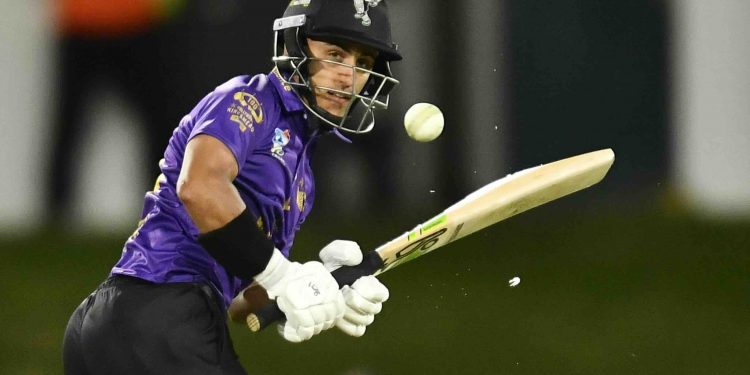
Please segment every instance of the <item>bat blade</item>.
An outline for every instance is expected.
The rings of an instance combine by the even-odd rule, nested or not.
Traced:
[[[380,274],[461,238],[525,211],[589,187],[601,181],[614,162],[614,152],[610,149],[603,149],[531,168],[520,171],[493,182],[470,194],[438,215],[375,250],[383,260],[385,266],[375,273]]]
[[[531,168],[520,171],[493,182],[470,194],[441,213],[367,254],[360,265],[349,267],[342,267],[332,272],[340,286],[349,285],[362,276],[373,274],[379,275],[400,265],[489,226],[540,205],[560,198],[591,186],[602,180],[609,170],[614,161],[614,152],[610,149],[603,149]],[[257,332],[273,322],[284,319],[284,314],[275,303],[271,303],[248,315],[246,321],[251,331]]]

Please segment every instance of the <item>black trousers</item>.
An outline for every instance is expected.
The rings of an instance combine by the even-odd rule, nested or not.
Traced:
[[[226,314],[216,294],[209,285],[197,283],[183,283],[157,284],[135,278],[123,276],[115,276],[108,279],[83,301],[70,318],[64,337],[63,350],[64,371],[66,375],[127,374],[246,374],[234,350],[226,325]]]

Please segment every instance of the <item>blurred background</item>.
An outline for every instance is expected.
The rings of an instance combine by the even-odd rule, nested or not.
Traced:
[[[285,343],[271,330],[253,336],[241,326],[231,326],[236,348],[249,373],[422,374],[746,374],[750,369],[750,42],[750,2],[738,0],[522,1],[510,0],[437,2],[424,0],[391,0],[392,31],[406,59],[392,66],[401,82],[373,134],[354,138],[352,145],[324,138],[314,159],[318,189],[315,209],[297,239],[295,259],[313,259],[318,249],[335,238],[351,238],[368,250],[412,227],[482,185],[520,169],[602,148],[613,148],[618,157],[606,180],[592,188],[504,222],[381,277],[391,290],[391,299],[366,336],[357,340],[332,331],[300,346]],[[49,0],[0,3],[0,119],[0,223],[2,320],[7,323],[0,341],[0,371],[4,374],[61,374],[61,339],[70,312],[107,275],[139,218],[143,194],[152,187],[160,155],[180,117],[216,86],[235,75],[268,72],[271,68],[272,20],[281,14],[288,1],[196,0]],[[404,112],[415,102],[433,102],[443,109],[447,126],[438,140],[424,144],[411,141],[401,127]],[[521,277],[520,286],[507,286],[512,277]]]

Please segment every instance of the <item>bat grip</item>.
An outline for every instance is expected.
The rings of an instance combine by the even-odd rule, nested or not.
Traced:
[[[373,251],[365,255],[364,259],[360,264],[353,266],[343,266],[331,272],[332,275],[337,282],[340,288],[346,285],[350,285],[363,276],[371,275],[384,266],[383,261],[377,252]],[[279,308],[276,302],[272,301],[247,316],[246,320],[249,328],[252,332],[257,332],[276,322],[285,320],[285,315]]]

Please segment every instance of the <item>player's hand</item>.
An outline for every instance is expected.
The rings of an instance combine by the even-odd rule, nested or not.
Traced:
[[[275,299],[280,309],[286,316],[287,321],[279,326],[279,333],[287,340],[293,342],[300,342],[306,340],[319,333],[330,328],[343,316],[345,305],[343,297],[336,281],[320,262],[308,262],[304,264],[288,261],[277,249],[272,256],[266,269],[254,278],[259,284],[265,288],[270,298]]]
[[[336,322],[336,326],[345,333],[357,337],[361,336],[366,332],[366,327],[374,321],[374,316],[382,310],[382,304],[389,298],[389,290],[375,276],[364,276],[355,281],[351,286],[345,286],[341,289],[346,303],[345,315]],[[355,241],[335,240],[321,250],[319,256],[328,270],[332,271],[342,266],[354,266],[360,263],[363,257],[360,248]]]

